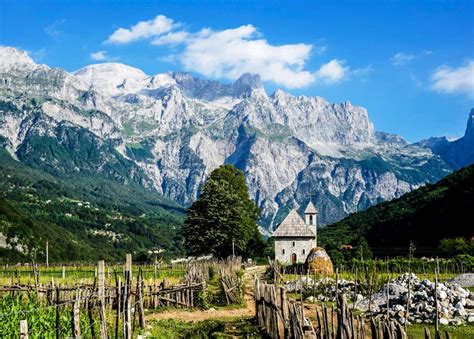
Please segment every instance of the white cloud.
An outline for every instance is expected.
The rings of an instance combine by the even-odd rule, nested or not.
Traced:
[[[114,33],[110,35],[106,42],[113,44],[123,44],[132,42],[137,40],[155,37],[170,31],[178,25],[173,24],[173,20],[168,18],[163,15],[157,15],[154,19],[146,21],[141,21],[129,28],[121,28],[117,29]]]
[[[59,40],[63,34],[63,32],[61,28],[65,22],[64,18],[60,20],[57,20],[48,26],[44,28],[44,32],[53,39],[55,40]]]
[[[180,59],[186,69],[198,72],[208,77],[234,79],[238,78],[243,73],[259,73],[263,81],[271,81],[292,88],[303,87],[315,81],[315,75],[304,69],[305,63],[309,59],[312,46],[307,44],[291,44],[275,46],[270,44],[264,39],[260,38],[256,28],[250,24],[233,29],[228,29],[221,31],[213,31],[209,29],[202,30],[184,41],[185,46]]]
[[[159,15],[153,20],[140,22],[128,29],[120,28],[108,38],[107,43],[126,43],[142,39],[149,39],[151,45],[162,46],[172,46],[173,50],[171,56],[159,58],[163,61],[181,64],[187,70],[199,73],[207,77],[234,80],[244,73],[258,73],[264,81],[268,81],[290,88],[300,88],[316,82],[331,84],[341,81],[351,74],[357,75],[356,71],[352,72],[345,62],[334,59],[323,65],[316,71],[309,70],[307,66],[308,61],[312,55],[320,55],[328,49],[325,45],[317,46],[310,44],[301,43],[274,45],[268,42],[258,30],[251,24],[229,29],[217,30],[207,28],[194,32],[178,29],[181,25],[174,23],[172,19]]]
[[[345,66],[345,62],[337,59],[334,59],[321,66],[319,70],[316,73],[316,77],[327,83],[332,84],[336,83],[342,80],[349,74],[350,68],[347,66]]]
[[[182,43],[188,39],[189,35],[189,33],[185,31],[178,31],[176,32],[171,32],[165,35],[163,35],[157,38],[152,41],[152,44],[157,45],[161,45],[172,44],[170,45]]]
[[[439,92],[455,94],[467,94],[470,96],[474,97],[474,59],[472,59],[467,62],[465,66],[461,66],[457,68],[445,65],[438,68],[432,75],[432,84],[431,89]]]
[[[90,54],[90,58],[95,61],[103,61],[107,59],[106,51],[101,50]]]
[[[402,52],[399,52],[397,53],[391,57],[392,64],[397,66],[406,64],[416,58],[417,57],[413,54],[406,53]]]

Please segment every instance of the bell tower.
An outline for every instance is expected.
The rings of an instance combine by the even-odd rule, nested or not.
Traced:
[[[310,201],[307,206],[304,212],[305,220],[306,225],[313,229],[314,226],[315,240],[315,246],[317,246],[317,215],[318,213],[316,208],[312,202]]]

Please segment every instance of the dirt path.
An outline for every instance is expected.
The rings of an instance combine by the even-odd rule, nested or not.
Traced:
[[[243,282],[245,286],[245,307],[234,309],[218,309],[212,308],[208,310],[186,310],[176,309],[153,313],[147,315],[145,320],[174,319],[184,321],[200,321],[218,318],[230,318],[251,317],[255,316],[255,307],[253,297],[253,276],[256,275],[261,277],[265,271],[266,266],[254,266],[246,269],[243,278]]]

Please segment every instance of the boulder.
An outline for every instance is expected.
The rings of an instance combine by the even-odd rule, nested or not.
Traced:
[[[442,290],[438,290],[437,292],[438,298],[442,300],[447,298],[447,294],[446,292]]]
[[[334,272],[332,261],[326,251],[321,247],[312,248],[307,258],[306,263],[311,274],[332,275]]]
[[[444,318],[440,318],[439,321],[440,324],[443,325],[449,325],[449,323],[448,319]]]
[[[458,276],[451,280],[450,279],[450,283],[455,284],[457,284],[463,287],[465,287],[474,286],[474,273],[467,273],[459,275]]]

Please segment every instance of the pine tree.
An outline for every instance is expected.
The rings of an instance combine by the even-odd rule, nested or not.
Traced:
[[[248,256],[252,255],[255,248],[255,239],[261,243],[261,237],[258,230],[257,221],[259,217],[259,210],[250,197],[243,173],[230,164],[221,166],[213,171],[201,190],[200,196],[187,211],[187,218],[183,227],[183,232],[185,239],[185,247],[188,254],[193,255],[212,254],[218,257],[225,257],[232,254],[232,243],[234,242],[236,255]],[[250,243],[252,243],[252,248],[247,247]]]

